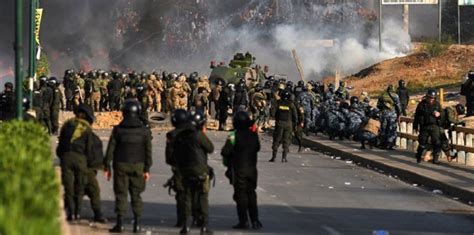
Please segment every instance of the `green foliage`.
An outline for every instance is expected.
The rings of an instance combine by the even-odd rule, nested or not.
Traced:
[[[0,124],[0,234],[17,235],[43,234],[54,235],[60,234],[59,210],[59,184],[52,161],[52,154],[50,144],[50,139],[41,126],[30,122],[13,121]]]
[[[425,53],[426,53],[431,57],[436,57],[440,55],[448,49],[451,44],[449,40],[448,40],[441,42],[437,40],[430,40],[426,42],[423,49]]]
[[[49,76],[50,71],[50,67],[48,59],[45,53],[43,52],[42,51],[40,58],[40,59],[37,63],[37,67],[36,71],[37,77],[45,76]]]

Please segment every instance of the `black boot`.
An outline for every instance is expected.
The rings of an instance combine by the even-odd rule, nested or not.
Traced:
[[[262,223],[258,220],[254,221],[252,221],[252,228],[255,229],[261,229],[263,227]]]
[[[435,153],[433,153],[433,158],[432,163],[435,164],[441,164],[440,160],[439,162],[440,153],[439,151]]]
[[[417,163],[421,163],[421,159],[424,149],[425,148],[420,147],[419,146],[417,150],[416,157]]]
[[[237,225],[233,226],[233,229],[247,229],[249,228],[249,224],[245,222],[239,222]]]
[[[138,233],[142,232],[140,224],[140,218],[136,216],[135,215],[133,226],[133,233]]]
[[[72,222],[74,220],[73,215],[73,213],[72,212],[68,212],[67,215],[66,219],[68,222]]]
[[[365,141],[361,141],[361,145],[360,149],[366,149],[365,145]]]
[[[123,221],[121,216],[117,216],[117,219],[116,224],[113,228],[108,231],[111,233],[119,233],[123,232],[124,228],[123,227]]]
[[[184,225],[180,231],[180,234],[188,234],[190,232],[190,228],[186,225],[185,226]]]
[[[94,218],[94,222],[100,223],[103,224],[105,224],[109,221],[101,214],[97,215],[95,215]]]
[[[287,159],[287,154],[288,152],[287,151],[283,151],[282,156],[282,161],[281,159],[282,163],[284,163],[288,162]]]
[[[272,154],[272,158],[268,161],[271,162],[275,162],[276,157],[277,153],[277,151],[273,150]]]
[[[204,225],[206,226],[202,226],[200,232],[201,235],[209,235],[214,233],[207,227],[209,226]]]

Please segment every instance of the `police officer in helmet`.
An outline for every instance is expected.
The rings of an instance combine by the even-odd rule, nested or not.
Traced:
[[[105,159],[104,160],[104,168],[109,181],[111,177],[111,172],[113,168],[114,191],[116,199],[115,204],[115,211],[117,215],[117,221],[115,226],[108,231],[118,233],[123,231],[123,218],[127,211],[127,197],[130,192],[131,204],[134,217],[133,232],[141,232],[140,222],[143,206],[141,195],[145,189],[146,183],[150,178],[150,169],[152,165],[152,146],[151,142],[152,138],[151,132],[149,128],[145,126],[140,118],[141,107],[138,101],[131,99],[125,101],[122,110],[123,116],[123,120],[119,125],[114,127],[109,141]],[[110,165],[113,161],[113,166]]]

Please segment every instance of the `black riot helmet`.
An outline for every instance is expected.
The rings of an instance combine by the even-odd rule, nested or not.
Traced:
[[[350,104],[352,105],[360,103],[359,102],[359,98],[356,96],[352,96],[350,99]]]
[[[345,86],[345,82],[343,81],[339,81],[339,87],[340,87],[344,88]]]
[[[252,122],[247,112],[243,111],[239,111],[237,112],[236,112],[233,118],[233,125],[236,130],[241,130],[249,128],[252,124]]]
[[[24,96],[22,100],[22,105],[23,111],[26,111],[30,109],[30,98],[29,100],[28,96]]]
[[[182,109],[178,109],[174,111],[171,118],[172,125],[175,127],[177,127],[184,124],[188,121],[188,113],[186,110]]]
[[[306,86],[305,85],[304,81],[300,80],[299,82],[298,80],[297,86],[302,87]]]
[[[465,113],[465,107],[461,104],[457,104],[455,107],[456,111],[458,115],[464,115]]]
[[[292,88],[293,86],[293,82],[291,81],[287,81],[286,83],[286,87]]]
[[[135,117],[139,117],[139,116],[141,112],[142,108],[139,102],[135,99],[126,99],[124,103],[122,108],[122,112],[124,119],[126,118]]]
[[[435,89],[429,89],[426,94],[426,97],[435,99],[437,95],[437,93]]]
[[[56,77],[51,77],[48,81],[48,85],[54,88],[55,87],[58,85],[58,81]]]
[[[6,82],[4,85],[5,89],[7,89],[7,88],[11,90],[13,90],[13,83],[9,82]]]
[[[474,70],[473,70],[469,71],[469,73],[467,75],[468,78],[470,79],[474,79]]]
[[[76,116],[80,114],[81,113],[85,114],[85,118],[91,125],[95,120],[95,118],[93,110],[90,106],[84,103],[81,103],[75,108],[74,113]]]
[[[281,98],[284,100],[289,100],[291,98],[291,94],[289,90],[286,89],[282,91],[281,94]]]
[[[47,85],[48,79],[49,78],[45,76],[41,76],[39,79],[40,82],[40,86],[44,86]]]
[[[403,80],[399,80],[399,87],[406,87],[406,82]]]
[[[205,116],[202,112],[198,111],[191,111],[188,115],[188,121],[194,126],[198,129],[202,129],[205,124],[207,120]]]

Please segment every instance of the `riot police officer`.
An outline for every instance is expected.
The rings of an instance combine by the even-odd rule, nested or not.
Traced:
[[[143,205],[141,194],[145,189],[146,183],[150,178],[150,169],[152,165],[152,146],[151,142],[152,138],[150,129],[144,125],[140,118],[141,108],[140,104],[135,100],[125,100],[122,111],[124,119],[119,125],[114,127],[109,141],[105,159],[104,160],[104,168],[108,179],[110,180],[112,167],[109,163],[113,162],[114,193],[116,198],[115,205],[115,211],[117,215],[117,221],[115,226],[108,231],[113,232],[123,232],[123,217],[126,213],[127,209],[127,196],[130,192],[132,210],[134,215],[133,232],[141,232],[140,221]]]
[[[470,71],[467,75],[466,78],[467,78],[465,82],[463,84],[461,88],[461,95],[465,96],[466,98],[466,107],[467,111],[466,116],[469,117],[474,115],[474,71]]]
[[[274,162],[275,161],[278,149],[281,144],[283,145],[282,162],[287,162],[287,156],[291,142],[293,132],[298,124],[298,115],[297,110],[295,106],[291,100],[291,95],[289,91],[285,90],[281,94],[281,99],[277,103],[275,109],[275,130],[273,134],[272,157],[269,161]],[[304,125],[301,122],[300,125]]]
[[[169,164],[177,169],[179,173],[182,177],[182,181],[184,189],[184,205],[182,227],[180,233],[183,234],[189,233],[192,221],[191,219],[194,198],[199,198],[199,200],[194,202],[199,204],[193,207],[199,208],[198,215],[201,228],[201,233],[209,233],[208,224],[208,194],[210,186],[210,169],[207,162],[207,154],[214,152],[214,146],[207,136],[200,130],[196,126],[191,123],[185,123],[180,129],[179,133],[177,133],[170,145],[173,150],[171,155]]]
[[[62,180],[64,188],[64,198],[68,221],[76,220],[80,219],[81,206],[84,193],[84,189],[86,184],[87,160],[93,147],[90,140],[92,133],[91,125],[95,119],[92,108],[85,104],[79,104],[74,111],[76,117],[69,120],[62,126],[59,138],[59,142],[56,151],[56,153],[60,160]]]
[[[2,120],[7,121],[12,119],[15,117],[14,98],[13,84],[10,82],[6,82],[4,86],[4,90],[0,95],[0,120]]]
[[[48,133],[52,133],[51,115],[51,111],[54,99],[54,93],[53,89],[49,86],[48,85],[48,79],[46,76],[42,76],[41,78],[40,76],[40,91],[42,100],[41,104],[42,104],[41,110],[42,108],[42,114],[43,120],[42,120],[44,124],[48,130]]]
[[[239,223],[232,228],[238,229],[245,229],[249,227],[248,218],[249,214],[252,228],[257,229],[261,228],[263,224],[259,221],[258,214],[256,189],[257,187],[257,154],[260,150],[260,144],[258,134],[250,130],[250,127],[253,123],[246,112],[240,111],[234,115],[233,124],[235,131],[230,134],[221,152],[224,159],[225,166],[229,169],[230,175],[230,181],[234,188],[234,199],[237,205],[237,211]]]
[[[165,151],[166,163],[171,166],[171,168],[173,175],[170,182],[168,186],[173,188],[175,192],[176,205],[177,213],[177,222],[175,227],[181,227],[184,222],[184,206],[185,200],[184,187],[182,181],[182,177],[180,173],[176,167],[176,159],[173,158],[174,147],[174,142],[177,136],[184,130],[186,130],[185,125],[188,121],[188,112],[183,109],[178,109],[173,112],[171,119],[172,124],[175,129],[171,131],[166,134],[167,139]]]
[[[406,82],[404,80],[400,80],[399,82],[399,86],[397,92],[400,101],[401,107],[401,111],[402,115],[406,116],[407,115],[406,111],[408,104],[410,96],[409,95],[408,90],[406,86]]]
[[[441,151],[441,139],[442,127],[441,127],[444,116],[441,105],[436,99],[436,90],[432,89],[429,89],[424,99],[418,104],[415,115],[413,126],[414,130],[419,130],[418,141],[419,139],[419,144],[416,155],[417,162],[420,164],[422,155],[424,150],[428,148],[428,140],[431,139],[431,144],[433,147],[433,164],[440,164],[439,159]]]
[[[50,113],[51,121],[52,132],[53,136],[58,134],[59,126],[59,116],[60,110],[64,110],[64,106],[63,97],[61,90],[59,88],[59,84],[58,80],[54,77],[51,77],[48,82],[48,84],[51,88],[53,91],[53,100],[51,108],[51,115]]]

